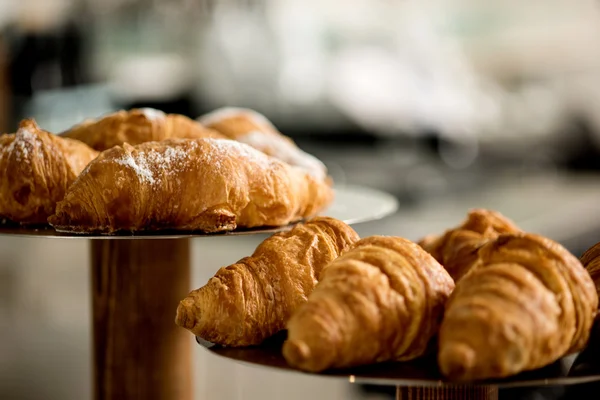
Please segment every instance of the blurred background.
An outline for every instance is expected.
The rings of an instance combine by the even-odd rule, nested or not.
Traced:
[[[400,209],[392,218],[356,226],[360,235],[389,234],[415,239],[459,223],[470,207],[488,207],[502,212],[524,228],[554,238],[577,255],[600,240],[600,51],[600,4],[596,1],[493,1],[459,0],[417,1],[263,0],[0,0],[0,131],[13,132],[21,118],[33,116],[44,129],[57,133],[82,120],[122,108],[147,106],[194,117],[221,106],[241,106],[259,110],[302,147],[324,160],[338,184],[360,184],[388,191],[400,200]],[[87,242],[1,238],[0,246],[0,399],[89,399],[91,391],[90,312]],[[197,399],[390,399],[392,391],[239,366],[211,356],[195,346]],[[250,253],[263,237],[242,237],[227,239],[203,239],[194,241],[194,286],[201,286],[218,269]],[[501,392],[503,398],[557,399],[570,397],[564,388]]]

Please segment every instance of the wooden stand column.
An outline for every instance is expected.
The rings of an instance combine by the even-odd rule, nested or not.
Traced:
[[[190,289],[190,248],[189,239],[113,239],[109,240],[92,240],[91,246],[93,325],[94,400],[134,399],[145,400],[192,400],[191,361],[191,339],[189,334],[175,325],[174,320],[178,302],[186,296]]]
[[[396,400],[498,400],[498,389],[494,387],[478,386],[453,386],[437,387],[434,386],[430,387],[397,387]]]

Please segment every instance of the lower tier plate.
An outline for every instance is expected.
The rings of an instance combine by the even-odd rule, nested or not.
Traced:
[[[500,388],[537,387],[552,385],[571,385],[595,382],[600,382],[600,326],[598,322],[594,329],[595,337],[584,351],[576,355],[565,357],[550,365],[540,369],[523,373],[506,379],[482,381],[471,383],[475,386],[487,386]],[[434,356],[407,362],[390,362],[343,370],[334,370],[325,372],[317,375],[335,378],[342,378],[354,383],[391,386],[433,386],[437,387],[450,386],[456,386],[457,383],[446,380],[440,373]],[[196,341],[211,353],[234,361],[253,366],[273,368],[297,373],[308,374],[290,367],[282,356],[281,348],[286,336],[286,332],[281,332],[268,340],[260,346],[241,348],[228,348],[213,344],[196,336]]]
[[[335,187],[335,198],[333,203],[319,215],[334,217],[349,224],[353,224],[378,220],[394,213],[397,209],[398,203],[395,197],[384,192],[365,187],[348,185]],[[238,230],[231,232],[215,234],[210,234],[199,232],[165,231],[145,233],[128,233],[105,235],[78,234],[59,232],[50,227],[38,227],[34,228],[22,227],[18,225],[0,224],[0,235],[52,238],[112,239],[167,239],[223,236],[261,234],[269,234],[290,229],[294,225],[244,230]]]

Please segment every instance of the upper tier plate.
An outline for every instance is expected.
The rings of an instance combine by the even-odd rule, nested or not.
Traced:
[[[477,386],[487,386],[503,388],[528,387],[537,387],[551,385],[574,385],[595,382],[600,383],[600,335],[600,325],[597,321],[592,340],[586,350],[577,356],[565,357],[546,367],[533,371],[529,371],[507,379],[483,381],[473,384]],[[407,362],[390,362],[342,370],[328,371],[318,375],[345,379],[353,383],[357,383],[390,386],[432,386],[439,387],[456,385],[456,382],[447,381],[440,373],[434,356]],[[288,365],[282,355],[281,348],[286,336],[284,331],[269,339],[261,346],[242,348],[228,348],[215,345],[197,337],[197,342],[214,354],[239,362],[250,365],[274,368],[299,373],[303,373]],[[579,398],[575,396],[566,398]]]
[[[341,220],[349,224],[353,224],[377,220],[392,214],[397,210],[398,204],[396,198],[384,192],[364,187],[354,186],[335,186],[336,195],[333,204],[320,214]],[[245,230],[216,234],[174,231],[162,231],[154,233],[126,233],[107,235],[89,235],[58,232],[52,228],[28,228],[12,225],[0,225],[0,235],[15,235],[27,237],[60,238],[105,239],[133,239],[137,238],[154,239],[167,239],[218,236],[224,236],[272,233],[289,229],[294,225],[280,227]]]

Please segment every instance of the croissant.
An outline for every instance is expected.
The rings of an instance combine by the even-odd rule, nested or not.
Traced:
[[[123,110],[109,114],[98,119],[87,120],[73,127],[60,136],[76,139],[85,143],[97,150],[102,151],[126,143],[134,145],[152,141],[159,141],[174,138],[187,138],[191,139],[208,137],[217,138],[225,138],[220,134],[213,130],[205,128],[199,123],[185,116],[176,114],[167,114],[159,110],[148,108]]]
[[[358,242],[323,270],[319,283],[308,299],[292,316],[287,324],[288,338],[283,347],[283,355],[290,365],[306,371],[317,372],[332,368],[342,368],[391,360],[410,360],[425,354],[433,336],[437,333],[446,301],[455,286],[449,275],[437,261],[413,242],[397,237],[372,236]]]
[[[277,158],[291,165],[303,168],[317,178],[322,179],[327,179],[327,170],[324,164],[315,157],[305,152],[298,147],[293,140],[279,132],[275,126],[263,115],[255,111],[245,108],[228,107],[215,110],[198,118],[204,126],[216,130],[227,137],[247,144],[267,154]]]
[[[469,211],[466,220],[458,227],[448,230],[443,234],[438,236],[434,235],[427,236],[418,242],[425,250],[434,256],[447,270],[455,281],[461,279],[471,268],[477,258],[476,250],[488,241],[497,238],[500,234],[509,233],[517,233],[522,231],[514,223],[499,213],[494,211],[483,209],[474,209]]]
[[[247,228],[284,225],[315,215],[333,199],[333,189],[324,182],[315,179],[303,171],[268,156],[246,145],[231,140],[211,139],[174,139],[131,146],[126,144],[104,151],[86,169],[69,189],[64,199],[57,204],[56,213],[48,220],[57,230],[75,232],[98,232],[109,233],[120,231],[176,230],[214,232],[232,231],[238,227]]]
[[[479,248],[477,266],[459,281],[446,307],[445,315],[440,329],[438,363],[443,374],[454,380],[463,381],[505,377],[547,365],[567,354],[581,350],[588,340],[598,304],[598,298],[592,281],[580,262],[564,248],[551,240],[537,235],[521,233],[510,235],[503,235]]]
[[[34,120],[28,119],[21,122],[16,134],[7,134],[0,136],[0,216],[22,224],[46,224],[48,216],[53,214],[57,202],[63,198],[67,189],[89,162],[99,154],[84,144],[74,140],[58,137],[40,129]]]
[[[590,275],[595,284],[596,290],[600,295],[600,242],[590,248],[582,255],[580,260]]]
[[[319,217],[296,226],[290,231],[276,234],[268,238],[259,245],[252,256],[244,258],[232,265],[220,269],[214,277],[203,287],[193,291],[180,303],[177,310],[176,323],[208,341],[229,346],[241,346],[256,345],[284,328],[286,321],[294,310],[304,303],[316,284],[321,269],[359,239],[357,233],[343,222],[330,218]]]

